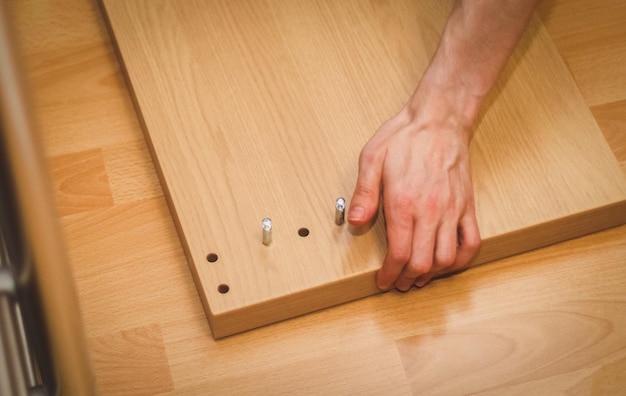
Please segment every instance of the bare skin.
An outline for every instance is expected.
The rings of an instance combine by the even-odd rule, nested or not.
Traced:
[[[421,288],[434,277],[459,271],[467,267],[479,249],[480,236],[476,218],[468,150],[472,129],[486,96],[495,83],[524,30],[539,0],[457,0],[445,28],[438,48],[413,95],[396,116],[384,122],[360,152],[358,179],[348,213],[348,221],[355,226],[367,225],[376,214],[382,197],[387,231],[388,251],[376,278],[377,285],[382,291],[395,287],[403,292],[415,285]]]

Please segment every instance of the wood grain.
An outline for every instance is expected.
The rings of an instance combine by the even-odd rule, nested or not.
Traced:
[[[626,387],[623,319],[626,311],[613,308],[623,300],[626,283],[626,226],[619,227],[470,269],[449,279],[437,280],[424,289],[403,294],[394,292],[367,298],[216,341],[212,337],[165,199],[152,196],[153,178],[135,176],[154,167],[141,148],[142,134],[97,4],[82,0],[14,1],[20,33],[41,44],[24,51],[29,73],[45,151],[53,157],[101,147],[111,186],[118,185],[123,193],[111,208],[98,208],[62,217],[93,359],[108,363],[94,365],[101,395],[118,394],[123,387],[110,380],[119,366],[126,366],[123,383],[140,382],[157,374],[172,379],[174,389],[160,394],[233,394],[258,394],[261,385],[268,395],[298,389],[300,394],[411,394],[412,381],[403,368],[411,362],[397,346],[413,337],[427,337],[434,344],[440,336],[450,342],[438,343],[437,358],[452,365],[466,355],[447,335],[466,329],[484,335],[481,323],[505,325],[497,318],[508,318],[526,329],[544,329],[536,315],[543,312],[586,314],[615,324],[615,334],[586,341],[584,346],[570,339],[569,349],[587,353],[555,357],[544,352],[567,347],[550,334],[538,337],[542,350],[523,342],[530,336],[516,332],[502,335],[520,346],[518,352],[542,367],[564,364],[562,373],[552,372],[541,379],[523,378],[523,366],[512,363],[507,378],[521,378],[515,386],[524,393],[545,394],[565,393],[581,395],[618,394]],[[136,335],[136,329],[152,328],[157,322],[168,365],[130,364],[124,354],[110,353],[126,349],[138,338],[125,338],[126,331]],[[617,129],[610,141],[614,152],[626,144],[626,136]],[[619,6],[614,0],[580,3],[587,8]],[[80,60],[80,50],[86,58],[98,53],[99,62],[84,62],[82,69],[71,66]],[[446,369],[428,380],[442,384],[452,379]],[[480,354],[489,354],[490,344],[482,342],[471,347]],[[612,126],[625,122],[620,111],[611,111]],[[568,322],[573,333],[586,333],[577,319]],[[566,1],[555,1],[565,18],[571,18]],[[130,171],[131,179],[123,179],[124,170],[133,164],[143,169]],[[603,73],[596,73],[599,93],[605,86]],[[487,383],[477,383],[477,393],[490,393]],[[604,101],[592,110],[620,107]],[[47,89],[61,80],[69,89]],[[468,393],[462,387],[450,387],[450,394]],[[594,313],[580,301],[595,301]],[[148,354],[137,340],[136,353]],[[576,29],[576,23],[564,23],[560,28]],[[603,23],[595,18],[590,34]],[[100,347],[103,339],[108,341],[109,351]],[[593,85],[594,72],[589,74],[589,85]],[[558,28],[552,32],[570,37]],[[566,44],[575,49],[576,39]],[[111,151],[127,155],[108,156]],[[507,393],[495,387],[494,394]],[[399,43],[398,55],[405,51]],[[129,388],[127,394],[140,393]]]
[[[110,394],[129,395],[152,395],[173,390],[174,388],[171,376],[167,375],[168,363],[160,328],[158,324],[147,326],[125,330],[115,335],[95,337],[92,343],[95,354],[94,364],[96,369],[107,374],[100,377],[101,384],[108,388]],[[139,369],[149,374],[140,378],[127,376],[127,372]]]
[[[473,323],[457,328],[446,328],[442,334],[431,334],[398,340],[397,344],[414,394],[451,394],[456,389],[464,389],[469,395],[487,389],[487,394],[527,394],[539,387],[545,391],[552,389],[554,393],[578,384],[582,379],[594,376],[594,372],[608,364],[624,364],[618,359],[607,357],[604,349],[619,343],[621,349],[626,347],[626,341],[620,337],[626,329],[626,321],[616,321],[611,319],[626,309],[626,301],[573,301],[569,303],[522,314],[518,313]],[[453,350],[457,358],[452,362],[445,356],[448,350]],[[446,371],[450,378],[446,381],[441,381],[438,373]],[[540,384],[548,378],[549,383]]]
[[[359,149],[378,125],[399,108],[419,79],[437,42],[452,3],[407,1],[375,6],[363,1],[333,2],[280,1],[254,2],[173,2],[103,0],[105,6],[188,257],[216,338],[375,293],[373,273],[378,269],[386,248],[381,218],[369,232],[358,234],[332,223],[335,197],[351,195]],[[574,82],[539,20],[532,22],[482,115],[470,149],[479,224],[484,243],[475,265],[621,224],[626,223],[626,181]],[[273,247],[267,248],[260,243],[260,220],[270,216],[275,224]],[[301,227],[309,228],[311,235],[301,239],[296,232]],[[218,262],[207,263],[208,253],[218,254]]]
[[[613,152],[621,166],[623,172],[626,174],[626,141],[624,137],[626,129],[626,100],[614,102],[592,107],[591,110]]]
[[[48,165],[57,184],[55,188],[57,206],[62,216],[103,207],[109,207],[113,205],[113,199],[101,150],[95,149],[82,152],[57,156],[48,161]]]
[[[626,74],[623,69],[626,61],[626,23],[626,3],[614,1],[609,4],[584,0],[574,0],[569,2],[553,1],[543,1],[538,11],[573,75],[588,105],[592,106],[626,99]]]
[[[131,202],[140,197],[146,199],[158,197],[163,197],[163,192],[155,172],[154,166],[151,161],[149,152],[143,140],[138,140],[119,145],[112,146],[103,151],[106,159],[106,169],[112,195],[114,202],[119,203]]]

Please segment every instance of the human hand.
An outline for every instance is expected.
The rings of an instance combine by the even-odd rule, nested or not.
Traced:
[[[394,117],[383,124],[362,150],[359,162],[359,175],[348,214],[348,221],[355,226],[361,226],[370,222],[376,213],[381,193],[387,230],[388,251],[376,279],[379,289],[386,290],[394,286],[400,290],[406,291],[414,284],[420,287],[427,283],[435,276],[457,271],[466,267],[479,249],[480,239],[475,212],[468,154],[470,131],[477,118],[481,106],[497,79],[532,16],[538,0],[496,0],[473,2],[457,0],[444,29],[438,47],[415,92],[406,106]]]
[[[360,154],[358,179],[348,214],[348,221],[354,226],[362,226],[370,222],[378,210],[381,193],[382,197],[388,244],[388,251],[376,279],[377,285],[382,291],[394,287],[405,292],[414,285],[421,287],[428,283],[433,277],[458,271],[466,267],[479,249],[480,239],[475,213],[473,191],[470,172],[468,150],[471,124],[464,123],[462,115],[457,115],[458,111],[445,97],[430,96],[424,100],[415,94],[410,103],[398,114],[383,124],[364,147]]]

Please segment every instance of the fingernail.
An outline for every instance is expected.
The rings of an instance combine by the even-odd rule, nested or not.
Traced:
[[[431,279],[431,277],[425,277],[427,278],[417,280],[415,283],[416,286],[420,288],[426,285]]]
[[[365,208],[364,208],[360,206],[355,206],[357,207],[350,208],[348,215],[348,220],[351,221],[359,221],[363,219],[365,215]]]
[[[391,286],[381,282],[377,279],[376,281],[376,285],[379,290],[383,292],[390,290]]]

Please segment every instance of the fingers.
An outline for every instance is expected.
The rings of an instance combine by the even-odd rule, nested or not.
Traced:
[[[445,269],[453,265],[457,257],[458,239],[458,221],[449,221],[442,224],[437,231],[437,242],[434,249],[434,261],[432,271],[436,273]]]
[[[477,220],[473,210],[467,213],[459,220],[459,229],[458,234],[459,246],[457,250],[456,257],[454,264],[447,269],[444,273],[452,273],[467,267],[473,258],[475,257],[479,250],[481,241]]]
[[[361,153],[359,160],[359,169],[357,181],[348,212],[348,220],[352,225],[359,226],[367,224],[377,212],[379,204],[382,168],[385,153],[380,150],[369,148],[377,146],[367,144]]]
[[[392,201],[392,203],[385,203],[388,240],[388,252],[382,266],[377,275],[377,286],[384,291],[388,290],[395,286],[399,291],[407,291],[414,285],[422,287],[432,280],[436,276],[455,272],[467,267],[478,251],[480,244],[480,237],[476,218],[473,210],[464,213],[460,220],[451,220],[442,224],[438,227],[426,219],[416,219],[402,214],[411,213],[406,203]],[[389,197],[385,197],[385,201],[390,201]]]
[[[433,249],[435,245],[435,231],[432,226],[422,221],[420,225],[419,220],[413,238],[413,251],[410,260],[403,270],[395,284],[399,291],[406,291],[410,289],[419,277],[426,275],[430,272],[433,266]]]
[[[415,285],[418,287],[422,287],[428,283],[438,273],[450,267],[454,264],[457,257],[458,235],[456,221],[452,222],[449,221],[441,225],[437,231],[437,235],[432,262],[432,268],[427,272],[420,275],[415,281]]]
[[[388,250],[381,268],[378,272],[376,278],[377,286],[381,291],[389,290],[396,283],[408,261],[409,261],[413,253],[413,217],[406,214],[411,212],[412,202],[408,199],[401,197],[393,198],[387,195],[383,201],[385,208],[385,219],[388,243]]]
[[[435,277],[456,272],[466,268],[479,251],[481,240],[476,218],[473,209],[462,217],[459,221],[458,229],[452,234],[448,229],[445,233],[440,230],[437,242],[439,246],[447,246],[443,248],[436,247],[435,251],[435,258],[432,270],[428,273],[422,275],[415,280],[415,286],[422,287]],[[452,257],[449,256],[449,251],[452,241],[457,244],[454,249],[454,253]]]

